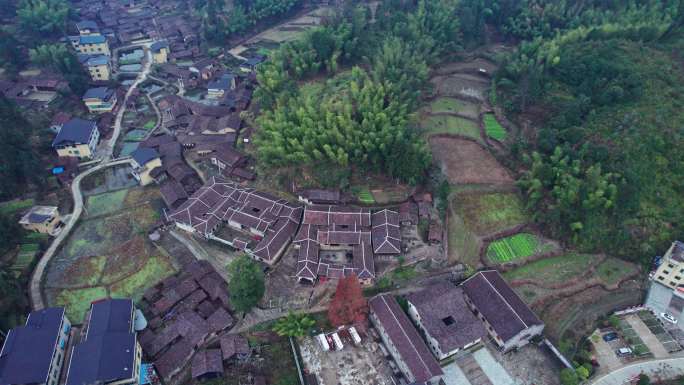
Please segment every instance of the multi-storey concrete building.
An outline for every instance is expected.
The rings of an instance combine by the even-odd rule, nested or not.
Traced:
[[[671,246],[662,258],[661,262],[652,279],[672,289],[675,289],[681,285],[684,285],[684,243],[678,241],[674,241]]]

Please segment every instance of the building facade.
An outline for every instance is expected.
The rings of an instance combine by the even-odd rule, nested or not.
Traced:
[[[103,55],[110,56],[111,54],[107,40],[104,36],[97,33],[82,35],[76,39],[72,39],[72,44],[75,50],[80,53],[84,54],[93,55]]]
[[[0,353],[0,385],[57,385],[64,365],[66,351],[71,329],[71,324],[65,314],[65,308],[48,308],[32,312],[28,316],[25,325],[9,330]]]
[[[84,95],[82,99],[90,113],[98,113],[111,112],[117,104],[117,96],[115,90],[104,87],[90,88]]]
[[[674,241],[661,260],[661,263],[657,269],[652,279],[672,289],[675,289],[681,285],[684,285],[684,243],[678,241]]]
[[[132,176],[143,186],[148,185],[156,180],[154,178],[150,173],[157,168],[162,167],[162,163],[160,155],[156,150],[149,148],[139,148],[132,153],[131,156],[133,160],[133,167]]]
[[[53,141],[52,145],[59,157],[76,157],[80,159],[86,158],[90,158],[94,155],[100,136],[96,122],[85,120],[79,118],[75,118],[64,124],[62,128]]]
[[[56,231],[62,224],[61,218],[57,206],[34,206],[22,217],[19,223],[26,230],[52,235],[54,235]]]

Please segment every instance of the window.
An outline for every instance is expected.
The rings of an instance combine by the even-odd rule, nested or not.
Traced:
[[[668,263],[668,268],[674,268],[674,265],[670,263]]]
[[[664,276],[659,276],[658,279],[660,280],[664,280]]]
[[[675,286],[677,285],[677,283],[673,281],[672,282],[671,280],[670,285]]]
[[[678,281],[681,280],[681,276],[675,276],[674,279]]]
[[[667,270],[664,270],[663,273],[664,274],[668,274],[671,273]]]
[[[65,347],[65,340],[60,338],[60,342],[59,344],[61,349],[64,349]]]
[[[449,326],[455,323],[455,321],[453,317],[452,316],[448,316],[448,317],[442,319],[442,322],[447,326]]]

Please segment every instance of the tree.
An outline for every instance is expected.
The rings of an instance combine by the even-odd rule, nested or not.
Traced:
[[[232,261],[228,267],[230,278],[229,287],[232,305],[238,312],[247,312],[253,308],[261,299],[265,291],[264,275],[259,265],[245,254]]]
[[[10,249],[17,245],[17,241],[20,237],[22,232],[21,228],[18,224],[16,218],[8,214],[0,213],[0,254],[3,254]]]
[[[26,62],[26,59],[17,40],[14,35],[4,29],[0,29],[0,67],[4,69],[11,74],[15,74],[23,68]]]
[[[304,314],[298,314],[291,312],[285,317],[278,319],[272,329],[276,333],[281,336],[294,337],[301,337],[307,334],[315,324],[315,320]]]
[[[368,305],[366,299],[364,298],[361,286],[355,274],[347,277],[340,279],[337,286],[336,291],[328,309],[328,319],[333,326],[338,326],[359,323],[363,323],[367,320],[368,310]]]
[[[67,44],[47,44],[41,45],[29,50],[29,57],[34,64],[60,72],[68,82],[71,90],[77,95],[81,95],[87,90],[89,78],[88,75],[80,64],[76,55],[65,45]]]
[[[647,375],[643,373],[642,372],[639,376],[637,383],[637,385],[650,385],[651,383],[650,377]]]
[[[22,0],[17,9],[17,17],[22,28],[27,32],[38,37],[45,37],[57,34],[63,34],[66,30],[66,23],[70,10],[68,2],[64,0]]]
[[[565,368],[561,370],[560,375],[560,379],[561,385],[578,385],[579,383],[579,379],[577,374],[574,369]]]

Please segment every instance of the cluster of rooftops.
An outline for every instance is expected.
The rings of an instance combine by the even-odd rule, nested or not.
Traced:
[[[376,296],[370,300],[371,319],[396,362],[410,383],[434,383],[444,374],[437,360],[442,360],[481,341],[488,335],[504,351],[522,347],[543,332],[544,324],[520,298],[497,271],[490,270],[477,273],[457,286],[447,282],[438,283],[407,296],[408,314],[400,307],[394,296],[387,294]]]

